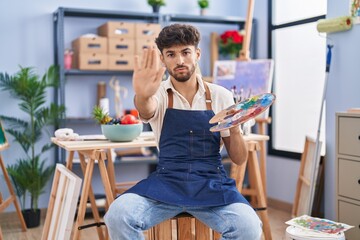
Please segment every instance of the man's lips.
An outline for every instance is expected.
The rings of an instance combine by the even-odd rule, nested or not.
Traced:
[[[185,67],[179,67],[175,68],[175,71],[185,71],[188,69]]]

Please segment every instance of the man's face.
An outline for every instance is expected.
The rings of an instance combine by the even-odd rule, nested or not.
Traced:
[[[200,49],[196,49],[193,45],[186,46],[180,45],[182,46],[176,46],[169,48],[164,48],[162,52],[161,59],[165,65],[170,75],[176,80],[180,82],[184,82],[188,81],[195,71],[197,62],[200,56]]]

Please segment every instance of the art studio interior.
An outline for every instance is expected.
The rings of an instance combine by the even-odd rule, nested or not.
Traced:
[[[24,1],[14,0],[1,3],[0,78],[0,240],[91,239],[204,240],[231,239],[186,211],[166,219],[140,232],[141,238],[130,236],[124,238],[112,233],[104,218],[112,203],[146,179],[163,174],[165,159],[170,159],[180,172],[178,155],[195,162],[206,162],[213,150],[208,139],[219,139],[216,153],[223,172],[219,181],[231,181],[237,191],[253,209],[261,222],[261,240],[341,239],[360,240],[360,115],[359,78],[360,0],[335,1],[325,0],[310,1],[260,0],[194,0],[174,1],[168,0],[40,1]],[[177,41],[158,50],[162,43],[160,39],[166,28],[173,25],[195,27],[202,37],[196,47],[185,37],[193,38],[194,34],[183,33],[186,44]],[[238,127],[242,153],[247,157],[241,163],[234,161],[232,136]],[[192,89],[183,92],[176,86],[188,86],[188,79],[194,79],[195,87],[193,105],[187,98]],[[211,120],[199,125],[200,118],[185,118],[190,113],[211,112]],[[190,201],[197,188],[206,191],[195,182],[183,196]],[[202,127],[179,141],[172,138],[198,126]],[[169,86],[163,107],[159,97],[162,86]],[[203,90],[203,109],[196,109],[195,100]],[[231,97],[231,105],[225,98],[217,97],[214,88]],[[162,190],[166,200],[175,198],[176,192]],[[188,143],[189,153],[178,153],[182,142]],[[156,76],[150,85],[140,76]],[[186,70],[190,73],[187,79],[177,80]],[[178,111],[177,95],[185,105]],[[205,199],[199,206],[205,206],[211,200]],[[203,152],[197,157],[193,147]],[[211,172],[206,172],[203,178],[210,178]],[[164,121],[152,120],[159,115]],[[157,83],[157,92],[150,93]],[[177,52],[182,46],[191,46],[183,50]],[[151,191],[162,191],[160,186]],[[179,58],[184,64],[175,63]]]

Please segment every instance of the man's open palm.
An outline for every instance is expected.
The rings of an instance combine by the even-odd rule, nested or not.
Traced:
[[[159,87],[166,69],[161,64],[157,49],[152,48],[150,49],[144,49],[142,57],[140,62],[138,56],[135,56],[135,60],[133,78],[133,87],[136,95],[141,96],[145,98],[153,96],[156,92]]]

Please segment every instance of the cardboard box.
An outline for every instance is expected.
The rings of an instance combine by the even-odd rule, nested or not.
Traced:
[[[153,38],[155,39],[157,37],[161,30],[161,28],[160,24],[148,23],[136,23],[135,28],[135,37],[138,38]]]
[[[130,38],[108,38],[108,53],[111,54],[130,54],[134,55],[135,53],[135,40]]]
[[[135,23],[125,22],[115,21],[117,22],[108,22],[104,24],[98,28],[98,34],[101,36],[105,36],[111,38],[116,38],[120,37],[125,38],[134,38],[135,36]]]
[[[107,38],[103,37],[82,37],[75,39],[72,43],[72,47],[75,53],[107,53],[107,47],[108,41],[107,43]]]
[[[108,66],[108,56],[107,54],[99,53],[75,53],[74,56],[74,67],[80,70],[107,70]]]
[[[155,43],[155,38],[137,38],[136,41],[136,54],[138,55],[142,55],[143,49],[146,48],[150,48],[154,47],[157,48],[157,45]]]
[[[112,54],[108,55],[108,70],[120,70],[125,71],[127,70],[132,71],[134,68],[134,55],[132,54]]]

